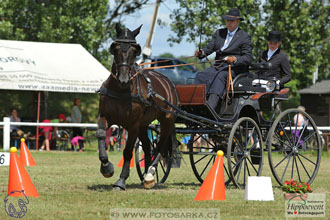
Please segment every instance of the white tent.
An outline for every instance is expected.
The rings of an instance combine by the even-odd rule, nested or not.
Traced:
[[[48,43],[4,40],[0,40],[0,89],[13,90],[23,90],[42,91],[63,92],[86,93],[94,93],[101,85],[104,80],[106,80],[110,73],[87,51],[79,44]]]

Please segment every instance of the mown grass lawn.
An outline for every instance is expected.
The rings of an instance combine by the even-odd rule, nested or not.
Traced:
[[[188,157],[185,156],[180,169],[172,169],[166,183],[151,190],[143,189],[135,168],[131,169],[130,177],[127,181],[127,190],[119,192],[112,189],[112,185],[119,177],[121,168],[116,168],[114,177],[107,179],[100,174],[98,155],[94,149],[86,152],[43,152],[31,151],[38,166],[26,168],[40,195],[40,198],[29,197],[29,201],[27,213],[22,219],[109,219],[109,208],[220,208],[221,219],[285,219],[285,203],[282,192],[273,178],[272,180],[275,200],[270,202],[244,201],[244,190],[240,190],[230,187],[226,189],[226,201],[193,201],[200,187],[199,183],[191,169]],[[327,206],[326,215],[328,220],[330,216],[330,168],[330,158],[323,155],[321,162],[321,167],[312,187],[315,193],[325,193]],[[9,167],[0,167],[0,186],[1,198],[0,219],[13,219],[6,214],[4,208],[4,200],[7,194],[8,184],[8,175]],[[115,165],[121,160],[121,152],[111,152],[109,157]],[[263,176],[272,176],[267,161],[264,161]]]

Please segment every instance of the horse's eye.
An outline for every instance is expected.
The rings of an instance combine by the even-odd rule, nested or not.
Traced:
[[[114,54],[114,52],[116,48],[118,45],[117,43],[112,43],[110,47],[110,53],[113,54]]]
[[[136,56],[139,56],[141,52],[141,48],[139,44],[135,44],[131,45],[133,46],[135,50]]]

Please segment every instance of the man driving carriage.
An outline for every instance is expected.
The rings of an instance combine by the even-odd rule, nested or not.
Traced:
[[[224,93],[228,75],[229,63],[232,66],[231,71],[232,78],[242,73],[248,72],[248,67],[251,62],[252,56],[252,47],[251,38],[249,34],[241,29],[239,26],[240,21],[244,19],[240,17],[240,11],[235,8],[229,10],[227,14],[221,17],[226,20],[226,28],[218,29],[213,36],[210,42],[203,48],[195,52],[195,56],[201,59],[215,52],[216,52],[216,64],[200,72],[196,75],[195,84],[206,84],[207,102],[215,110]],[[226,64],[221,65],[223,61],[221,60],[226,60]]]

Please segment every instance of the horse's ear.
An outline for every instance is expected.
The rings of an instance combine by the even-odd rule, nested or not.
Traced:
[[[119,23],[116,23],[115,28],[116,28],[117,38],[119,36],[122,31],[122,30]]]
[[[132,32],[134,37],[135,38],[140,32],[141,26],[142,28],[142,24],[141,23],[140,27],[139,27]]]

